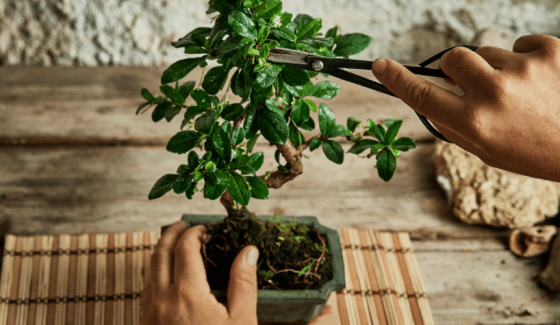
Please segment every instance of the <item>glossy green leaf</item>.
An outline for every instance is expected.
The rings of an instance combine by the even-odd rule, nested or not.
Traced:
[[[300,42],[314,48],[318,49],[324,47],[332,47],[334,43],[334,39],[330,37],[323,38],[321,37],[313,37],[315,38],[302,39]]]
[[[243,128],[239,127],[233,131],[232,138],[232,140],[234,145],[237,146],[242,143],[245,139],[245,132]]]
[[[305,70],[297,69],[288,66],[284,66],[281,73],[282,78],[284,82],[290,85],[297,86],[303,86],[309,83],[310,79]]]
[[[328,38],[333,38],[331,39],[335,40],[337,39],[338,31],[338,27],[334,27],[328,30],[325,36]],[[332,50],[332,46],[333,48],[332,44],[329,48]]]
[[[264,25],[259,28],[257,36],[257,40],[258,44],[263,44],[266,40],[270,32],[270,28],[268,26]]]
[[[272,109],[268,106],[260,109],[258,122],[261,133],[269,142],[276,144],[284,144],[288,138],[289,133],[289,129],[287,124],[281,111],[276,109]]]
[[[302,133],[301,133],[293,122],[289,122],[289,138],[292,143],[295,147],[299,147],[301,145],[305,142],[305,138]]]
[[[315,128],[315,123],[313,119],[311,118],[309,118],[306,122],[302,123],[299,127],[307,131],[313,131]]]
[[[182,106],[176,105],[174,105],[168,109],[165,116],[165,119],[169,122],[177,115],[179,114],[182,109]]]
[[[311,141],[310,146],[310,151],[312,152],[319,148],[323,143],[323,141],[321,139],[315,138]]]
[[[137,108],[136,115],[137,115],[141,113],[145,108],[151,105],[151,103],[147,102],[142,104]]]
[[[383,149],[378,155],[377,158],[377,162],[376,169],[377,167],[379,177],[386,182],[387,182],[392,178],[395,173],[397,164],[395,154],[394,156],[393,152],[387,149]]]
[[[218,49],[218,50],[220,57],[227,56],[225,55],[230,55],[235,51],[236,51],[241,48],[242,48],[241,43],[244,39],[243,37],[239,36],[231,36],[228,38],[223,42],[221,44]]]
[[[334,53],[338,56],[342,56],[346,57],[360,53],[364,50],[370,45],[373,40],[370,36],[358,33],[353,34],[339,35],[336,40],[336,47]]]
[[[167,145],[167,150],[171,152],[179,154],[183,154],[193,149],[196,143],[200,136],[199,132],[191,131],[181,131],[171,138]]]
[[[174,181],[173,185],[173,189],[176,194],[181,194],[185,192],[190,186],[192,182],[193,178],[190,176],[184,175],[186,176],[180,176]]]
[[[214,112],[209,114],[205,114],[199,117],[195,122],[195,129],[200,132],[205,134],[209,134],[212,132],[212,128],[216,119],[215,113]]]
[[[221,197],[225,192],[228,188],[230,179],[228,174],[220,171],[218,171],[214,174],[218,181],[216,185],[212,185],[209,183],[205,183],[204,190],[204,197],[211,200],[215,200]]]
[[[200,161],[199,157],[196,151],[190,151],[188,155],[188,161],[189,167],[193,168],[193,169],[197,167],[199,165]]]
[[[324,81],[315,85],[314,90],[312,96],[322,99],[327,100],[329,100],[335,97],[339,93],[341,89],[339,85],[331,81]]]
[[[214,95],[218,93],[222,89],[226,82],[228,76],[229,70],[224,68],[223,66],[219,66],[211,69],[205,76],[202,84],[202,88],[209,94]]]
[[[199,63],[206,59],[204,55],[203,57],[183,59],[174,63],[168,68],[163,72],[161,79],[161,84],[166,84],[178,81],[186,76],[195,68],[199,65]]]
[[[260,135],[261,134],[256,134],[255,136],[251,137],[247,143],[247,152],[250,153],[252,152],[255,145]]]
[[[247,115],[244,121],[244,125],[243,127],[245,131],[246,137],[247,138],[252,138],[256,136],[258,132],[259,128],[259,123],[258,121],[259,119],[256,111],[252,104],[247,107]]]
[[[294,22],[296,25],[296,29],[299,30],[303,28],[303,27],[313,20],[314,19],[310,16],[306,14],[299,14],[294,18]]]
[[[271,29],[271,32],[278,36],[278,37],[286,40],[292,42],[296,42],[297,38],[296,34],[291,30],[286,27],[278,27],[280,28],[275,28]]]
[[[389,144],[386,141],[386,137],[385,139],[386,132],[384,128],[381,124],[376,124],[373,131],[376,138],[380,141],[385,144]]]
[[[175,181],[179,176],[180,175],[168,174],[160,178],[154,185],[150,191],[148,198],[151,200],[153,200],[161,197],[173,189],[173,185]]]
[[[245,182],[244,177],[234,172],[229,172],[229,180],[228,189],[230,194],[235,201],[243,206],[247,206],[250,200],[251,194],[246,183]]]
[[[269,190],[266,184],[260,178],[254,177],[246,177],[246,179],[249,184],[251,188],[251,197],[262,200],[266,200],[269,199]]]
[[[361,121],[353,117],[349,117],[347,121],[347,128],[352,132],[354,132],[359,124],[361,123]]]
[[[320,30],[322,27],[322,20],[319,18],[311,20],[300,29],[298,30],[297,35],[297,40],[299,41],[306,38],[311,38],[315,36]]]
[[[233,121],[237,119],[242,116],[245,112],[245,108],[240,104],[238,103],[236,104],[228,105],[228,106],[224,108],[221,114],[221,117],[228,121]]]
[[[404,121],[400,120],[396,120],[392,123],[389,125],[385,137],[386,144],[392,144],[396,139],[396,137]]]
[[[255,153],[250,156],[251,161],[250,162],[251,166],[257,171],[261,168],[264,163],[264,156],[263,152],[258,152],[256,153]]]
[[[250,70],[245,69],[237,71],[235,78],[232,77],[232,89],[233,93],[239,96],[243,99],[248,99],[251,93],[253,82],[253,76]]]
[[[230,139],[227,133],[220,127],[216,127],[213,131],[210,138],[213,147],[216,153],[222,158],[228,162],[231,158],[232,150],[231,143]]]
[[[201,43],[199,40],[207,38],[210,35],[212,28],[201,27],[195,29],[177,41],[170,44],[176,48],[191,46],[202,46],[204,42]]]
[[[414,140],[410,138],[404,137],[395,141],[392,145],[393,148],[405,152],[411,149],[417,148],[417,146]]]
[[[351,133],[347,128],[342,125],[335,125],[335,126],[328,136],[331,138],[343,136],[350,136],[351,134]]]
[[[258,73],[254,83],[259,87],[262,89],[262,88],[266,88],[271,86],[276,80],[276,78],[282,69],[282,65],[272,64],[271,65],[260,72]]]
[[[293,120],[298,126],[302,124],[307,121],[310,117],[309,113],[309,109],[308,105],[306,105],[302,99],[300,99],[292,106],[291,116]]]
[[[354,144],[348,151],[348,153],[352,153],[358,155],[367,150],[373,147],[375,145],[380,143],[378,142],[373,140],[367,139],[363,139],[354,143]]]
[[[262,11],[257,12],[256,16],[259,18],[270,19],[271,19],[275,16],[281,14],[282,10],[282,1],[280,0],[268,0],[266,5],[266,9]]]
[[[180,94],[183,99],[187,99],[188,97],[194,89],[196,84],[194,81],[190,81],[183,83],[178,89],[179,94]]]
[[[328,140],[323,142],[323,151],[326,157],[337,164],[342,164],[344,160],[344,151],[341,145],[337,142],[333,140]]]
[[[303,99],[305,105],[307,105],[308,109],[313,112],[317,112],[318,110],[316,104],[312,101],[307,99]]]
[[[157,122],[163,119],[167,113],[168,110],[173,106],[171,102],[166,101],[156,106],[156,107],[152,113],[152,121]]]
[[[250,164],[251,160],[251,158],[250,157],[246,155],[243,155],[238,158],[232,161],[229,165],[229,167],[236,169],[239,168],[244,167]]]
[[[379,152],[381,150],[387,147],[388,146],[382,143],[377,143],[371,147],[370,154],[373,155],[377,155]]]
[[[216,166],[215,162],[211,161],[208,161],[205,165],[204,167],[207,173],[213,173],[215,172],[217,167]]]
[[[256,27],[254,23],[250,17],[240,11],[235,11],[230,13],[228,17],[228,21],[231,26],[235,32],[239,35],[247,38],[256,39],[257,37],[257,32]]]
[[[326,105],[322,103],[321,102],[319,109],[319,125],[321,133],[324,136],[328,136],[332,131],[335,127],[336,123],[336,118],[332,110]]]

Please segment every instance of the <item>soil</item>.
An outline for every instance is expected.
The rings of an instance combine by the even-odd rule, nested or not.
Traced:
[[[208,280],[212,290],[227,290],[230,269],[234,259],[241,250],[248,245],[256,245],[260,252],[257,271],[259,289],[270,289],[291,290],[318,289],[332,278],[332,258],[326,242],[326,235],[319,232],[311,227],[293,222],[282,222],[277,218],[272,218],[266,222],[259,220],[252,214],[247,214],[242,217],[227,217],[220,223],[207,226],[207,236],[206,243],[202,250],[204,258]]]

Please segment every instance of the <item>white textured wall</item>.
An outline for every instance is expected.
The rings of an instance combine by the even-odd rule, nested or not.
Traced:
[[[152,65],[167,64],[183,57],[182,52],[171,47],[168,43],[198,26],[209,25],[210,21],[205,14],[208,0],[0,0],[0,65]],[[326,28],[337,24],[342,32],[362,32],[374,37],[374,44],[360,57],[372,59],[379,56],[385,56],[404,61],[418,61],[445,47],[462,43],[469,43],[478,31],[489,28],[517,35],[536,33],[560,34],[560,1],[556,0],[284,0],[284,10],[294,13],[304,13],[323,18]]]

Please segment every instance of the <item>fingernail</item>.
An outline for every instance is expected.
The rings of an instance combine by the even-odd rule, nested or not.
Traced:
[[[259,252],[257,248],[253,248],[246,253],[245,258],[245,263],[246,263],[252,266],[256,266],[259,255]]]
[[[381,58],[374,61],[372,68],[375,74],[380,75],[382,75],[386,69],[388,64],[387,61],[387,60]]]

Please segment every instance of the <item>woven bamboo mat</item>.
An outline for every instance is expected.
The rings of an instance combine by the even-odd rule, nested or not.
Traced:
[[[24,237],[6,236],[5,241],[0,288],[0,325],[71,325],[110,325],[139,324],[140,306],[140,295],[143,288],[145,268],[149,265],[150,255],[160,236],[159,230],[150,232],[72,236],[68,235]],[[433,324],[431,313],[408,235],[404,233],[389,233],[352,229],[340,230],[345,266],[347,289],[336,294],[336,299],[330,299],[336,307],[327,309],[334,315],[317,321],[316,325],[337,323],[343,325],[382,324]]]

